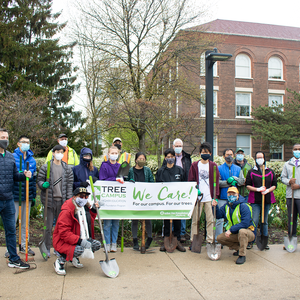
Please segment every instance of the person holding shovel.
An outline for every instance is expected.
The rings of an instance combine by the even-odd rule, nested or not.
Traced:
[[[219,243],[237,251],[232,254],[238,257],[235,264],[243,264],[246,260],[246,248],[249,242],[253,241],[255,238],[255,226],[252,217],[252,209],[250,205],[242,200],[239,199],[239,193],[237,188],[232,186],[228,188],[227,195],[227,202],[220,208],[217,206],[218,202],[214,199],[212,205],[216,207],[216,215],[217,219],[223,218],[227,219],[226,232],[220,234],[217,238],[218,243]]]
[[[46,195],[46,189],[48,189],[47,221],[45,237],[45,243],[47,250],[47,254],[50,258],[51,239],[53,223],[54,217],[57,221],[57,218],[61,210],[63,203],[68,199],[72,197],[73,187],[73,173],[71,167],[64,162],[62,160],[65,151],[64,147],[60,145],[56,145],[53,149],[53,158],[50,164],[50,179],[48,183],[47,178],[47,164],[43,165],[40,170],[37,180],[38,186],[41,190],[41,200],[43,205],[45,205]]]
[[[203,195],[203,197],[200,203],[200,213],[198,216],[198,210],[196,205],[192,215],[191,238],[191,243],[192,243],[193,237],[197,232],[197,228],[198,220],[200,219],[203,207],[205,212],[206,220],[207,240],[208,244],[213,242],[213,218],[212,207],[211,203],[214,198],[214,166],[216,166],[216,192],[218,197],[219,187],[219,171],[217,165],[213,162],[209,160],[212,152],[212,147],[210,143],[205,142],[200,145],[199,153],[200,151],[201,159],[193,163],[189,172],[188,181],[196,181],[199,189]],[[189,249],[191,250],[192,244]],[[197,197],[200,198],[200,196]]]
[[[156,182],[178,182],[186,181],[184,171],[181,167],[175,165],[175,153],[174,149],[170,148],[165,150],[164,154],[167,164],[162,166],[157,172],[156,177]],[[177,249],[182,252],[186,252],[186,249],[182,246],[180,241],[181,239],[180,233],[181,227],[181,220],[173,220],[174,228],[174,235],[177,239]],[[164,220],[164,237],[170,237],[170,232],[170,220]],[[167,251],[164,245],[160,246],[160,251]]]
[[[139,182],[154,182],[154,179],[151,171],[150,168],[146,167],[146,155],[142,152],[137,152],[135,158],[136,165],[129,170],[127,181]],[[133,244],[133,249],[135,250],[139,250],[139,246],[137,237],[138,229],[138,221],[140,220],[132,220],[132,226]],[[151,220],[145,220],[145,225],[148,238],[145,244],[145,248],[147,249],[149,248],[152,241],[152,225]]]
[[[78,208],[85,206],[89,207],[91,218],[94,222],[96,215],[96,209],[100,208],[97,202],[95,206],[91,206],[88,202],[89,193],[87,191],[85,187],[77,187],[73,193],[73,197],[69,199],[62,205],[60,214],[59,214],[53,235],[53,244],[54,248],[60,255],[54,263],[55,272],[59,275],[66,275],[65,264],[68,261],[72,262],[73,266],[77,268],[83,268],[83,266],[80,262],[78,257],[79,257],[83,254],[85,249],[90,249],[94,252],[101,248],[101,243],[93,238],[81,239],[80,232],[86,230],[80,227],[85,225],[79,222]],[[87,217],[87,223],[88,231],[91,232],[91,222],[89,222]]]
[[[264,224],[261,224],[260,231],[263,236],[268,236],[268,216],[271,204],[276,202],[273,191],[277,188],[277,180],[274,171],[266,166],[265,157],[265,153],[261,151],[257,151],[255,155],[256,164],[253,168],[249,170],[246,179],[246,187],[249,191],[248,203],[250,203],[252,208],[253,214],[253,220],[255,224],[255,230],[257,230],[257,226],[259,221],[259,217],[262,210],[262,195],[266,196],[265,197],[264,216]],[[263,169],[265,169],[265,185],[263,185]],[[246,249],[250,249],[253,247],[253,243],[250,243]],[[269,251],[269,247],[267,244],[265,249]]]
[[[295,144],[293,147],[293,156],[290,160],[285,163],[282,171],[281,178],[282,183],[286,185],[286,201],[288,213],[288,224],[291,224],[291,221],[293,222],[293,227],[291,233],[291,226],[288,226],[288,235],[296,238],[297,232],[297,220],[300,213],[300,144]],[[293,220],[291,220],[291,216],[292,204],[292,193],[294,193],[294,201]],[[293,168],[295,171],[295,178],[293,175]]]
[[[25,181],[26,177],[31,178],[32,175],[30,169],[29,171],[25,170],[20,174],[17,168],[14,157],[7,149],[9,142],[9,135],[7,129],[0,128],[0,215],[2,219],[4,227],[5,233],[6,244],[9,254],[9,258],[8,267],[15,268],[26,269],[30,268],[30,265],[22,261],[17,254],[16,245],[16,232],[15,211],[13,191],[15,181]]]

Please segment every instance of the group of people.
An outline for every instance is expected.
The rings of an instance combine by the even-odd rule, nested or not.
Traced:
[[[98,203],[92,205],[87,201],[89,194],[87,190],[89,177],[93,177],[93,182],[99,180],[116,181],[120,166],[125,160],[130,164],[132,154],[122,151],[122,139],[115,137],[99,170],[93,164],[93,154],[90,148],[81,148],[79,159],[75,150],[68,146],[68,136],[60,133],[57,140],[58,144],[49,152],[45,163],[37,175],[35,162],[28,137],[21,136],[12,155],[7,149],[9,138],[8,130],[0,129],[0,212],[5,230],[8,263],[8,267],[27,268],[31,267],[19,258],[16,248],[16,221],[18,217],[19,197],[19,182],[22,182],[22,199],[21,212],[22,216],[21,253],[35,254],[29,246],[25,250],[25,178],[29,177],[29,210],[35,203],[37,185],[41,191],[41,202],[45,205],[47,193],[47,219],[45,241],[48,258],[52,244],[57,258],[53,266],[57,274],[65,275],[65,262],[71,262],[76,268],[83,268],[78,258],[88,249],[95,251],[100,249],[100,242],[95,240],[94,225]],[[198,196],[200,203],[200,214],[195,208],[192,215],[191,242],[197,230],[197,225],[203,209],[206,217],[206,243],[213,243],[213,207],[216,206],[217,214],[215,241],[236,250],[233,254],[237,256],[236,264],[243,264],[246,259],[246,249],[251,249],[256,236],[260,213],[262,209],[262,195],[265,200],[265,222],[260,229],[263,235],[268,235],[268,215],[271,205],[275,200],[273,192],[277,186],[277,180],[274,171],[266,166],[265,155],[261,150],[255,154],[255,167],[251,166],[245,158],[244,149],[238,148],[235,152],[231,149],[225,149],[223,153],[225,163],[219,166],[211,160],[212,147],[208,142],[201,143],[199,151],[201,159],[192,163],[190,155],[183,150],[183,141],[175,138],[172,148],[165,149],[163,163],[155,177],[156,182],[166,182],[189,181],[197,182]],[[293,146],[293,156],[284,166],[281,177],[283,183],[287,185],[287,202],[288,212],[291,212],[291,193],[295,189],[294,225],[292,235],[296,236],[297,216],[300,211],[300,171],[298,161],[300,157],[300,143]],[[146,164],[147,158],[145,153],[139,151],[135,156],[135,165],[130,168],[127,180],[137,182],[154,182],[153,174]],[[119,220],[104,220],[104,232],[108,252],[116,252],[119,227]],[[173,220],[174,235],[177,239],[177,249],[183,253],[187,250],[182,244],[186,238],[186,220]],[[133,249],[138,250],[139,246],[137,237],[138,229],[138,220],[132,220]],[[152,220],[146,220],[147,241],[145,247],[149,248],[152,241]],[[164,220],[163,233],[165,237],[170,236],[170,220]],[[293,167],[296,167],[296,175],[293,179]],[[166,251],[163,244],[159,250]],[[82,221],[82,211],[86,212]],[[29,170],[25,169],[29,161]],[[52,236],[52,230],[55,223],[55,229]],[[86,229],[83,237],[82,232]],[[263,173],[265,178],[263,183]]]

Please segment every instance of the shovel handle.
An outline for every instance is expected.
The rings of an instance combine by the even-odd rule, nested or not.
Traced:
[[[265,196],[266,195],[262,194],[262,213],[261,211],[262,217],[262,223],[264,223],[264,217],[265,201]],[[263,164],[262,179],[262,185],[265,186],[265,167]]]
[[[22,197],[22,182],[19,182],[19,251],[21,251],[21,213]],[[22,170],[22,155],[20,155],[19,160],[20,158],[19,165],[19,171],[21,174]]]

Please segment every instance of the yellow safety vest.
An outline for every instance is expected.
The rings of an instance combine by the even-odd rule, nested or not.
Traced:
[[[126,152],[123,152],[120,156],[117,162],[121,164],[125,161],[129,162],[127,163],[130,164],[131,156],[131,154]],[[108,160],[108,159],[106,155],[103,157],[105,162],[106,161]]]

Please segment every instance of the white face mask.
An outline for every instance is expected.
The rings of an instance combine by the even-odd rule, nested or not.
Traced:
[[[66,147],[68,142],[67,140],[60,140],[59,143],[61,146]]]
[[[65,154],[59,153],[55,153],[54,155],[56,159],[60,161],[61,159],[62,161],[62,159],[64,155]]]
[[[110,154],[110,156],[109,156],[112,161],[116,161],[118,159],[118,155],[116,154]]]
[[[264,164],[264,158],[257,158],[256,161],[256,163],[260,166]]]
[[[76,204],[80,207],[83,207],[88,201],[88,199],[77,197],[75,200]]]

